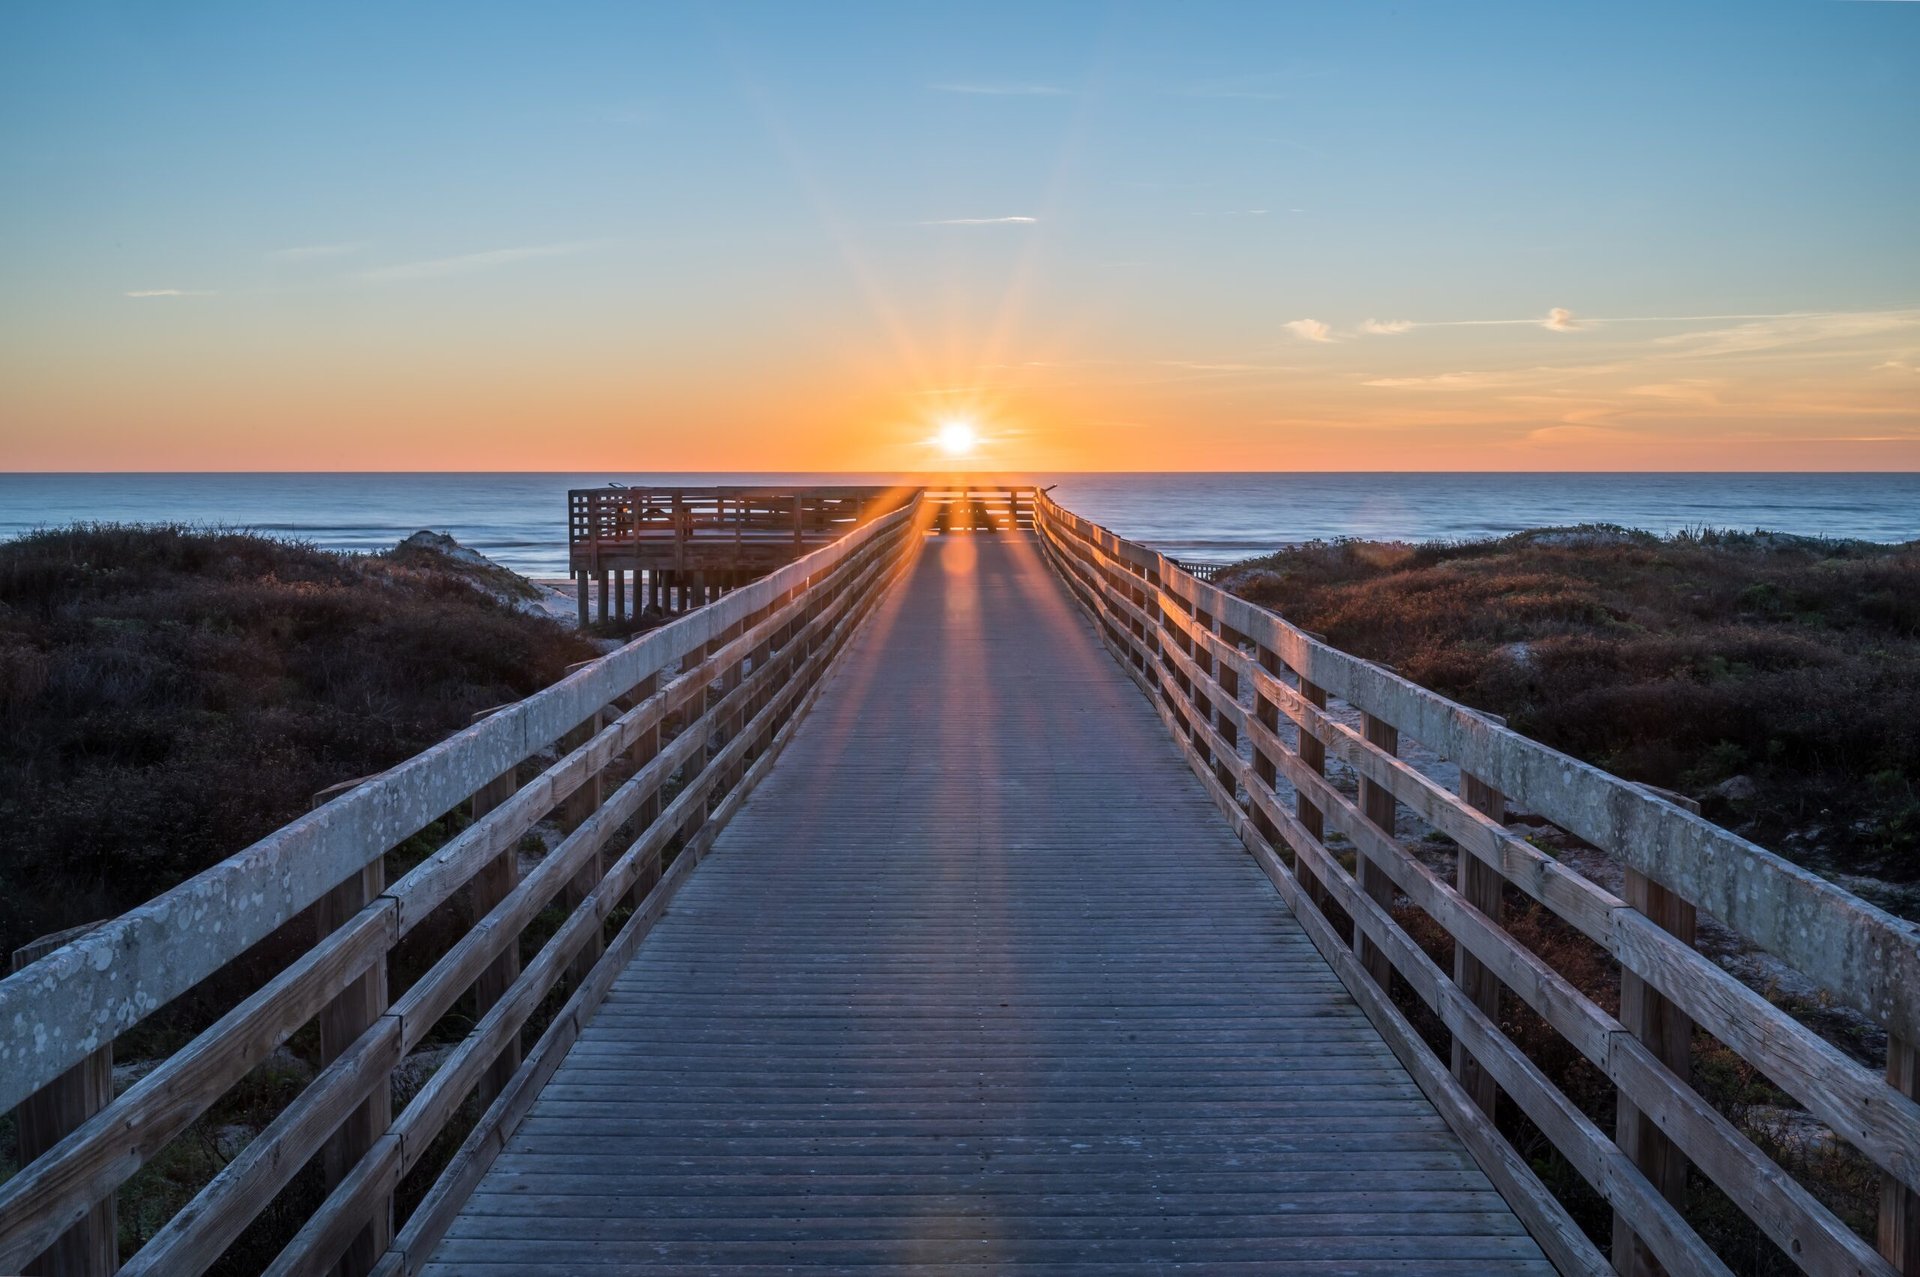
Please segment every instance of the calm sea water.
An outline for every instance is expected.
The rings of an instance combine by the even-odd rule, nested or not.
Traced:
[[[1606,522],[1661,532],[1704,526],[1773,530],[1894,542],[1920,538],[1920,474],[1178,474],[1059,474],[1032,480],[1056,485],[1055,497],[1085,515],[1175,556],[1200,561],[1233,561],[1301,540],[1338,536],[1414,540],[1494,535],[1547,525]],[[0,538],[83,520],[179,522],[237,527],[306,540],[326,549],[381,550],[421,527],[442,531],[528,575],[565,575],[565,492],[608,483],[916,482],[915,476],[886,475],[450,473],[444,474],[0,474]]]

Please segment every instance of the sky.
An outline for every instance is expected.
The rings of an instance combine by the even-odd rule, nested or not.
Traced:
[[[844,4],[16,4],[0,6],[0,470],[1149,470],[1920,470],[1920,0],[1688,3]]]

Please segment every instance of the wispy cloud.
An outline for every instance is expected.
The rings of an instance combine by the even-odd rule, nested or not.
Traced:
[[[124,292],[125,297],[138,299],[196,297],[216,295],[214,290],[188,290],[167,288],[163,289],[135,290]]]
[[[1015,216],[956,218],[923,220],[919,225],[929,226],[1021,225],[1034,224],[1040,220],[1035,216],[1017,215]]]
[[[1302,339],[1314,342],[1325,343],[1333,341],[1331,326],[1321,321],[1310,318],[1302,318],[1286,322],[1282,327]]]
[[[1554,385],[1575,379],[1605,375],[1621,371],[1624,364],[1597,364],[1584,366],[1542,366],[1509,370],[1457,371],[1428,376],[1382,377],[1362,381],[1362,385],[1378,388],[1431,391],[1467,390]]]
[[[1669,382],[1628,387],[1626,394],[1677,404],[1710,407],[1718,406],[1726,383],[1716,379],[1680,379]]]
[[[1359,331],[1370,334],[1398,334],[1416,329],[1470,327],[1536,326],[1557,332],[1573,332],[1606,325],[1740,322],[1743,327],[1655,338],[1657,344],[1681,346],[1692,344],[1724,349],[1719,354],[1837,336],[1866,335],[1920,323],[1920,309],[1853,312],[1823,311],[1682,315],[1580,316],[1566,307],[1552,307],[1542,316],[1449,320],[1362,322]]]
[[[349,255],[359,251],[363,245],[356,243],[335,243],[297,246],[272,251],[267,254],[268,258],[284,261],[300,261]]]
[[[967,95],[1001,97],[1056,97],[1071,96],[1072,90],[1057,85],[1024,83],[991,83],[964,82],[960,83],[942,83],[929,86],[936,92]]]
[[[598,246],[596,242],[585,241],[506,248],[376,268],[361,272],[360,278],[369,282],[390,282],[445,277],[479,272],[530,260],[575,255]]]
[[[1763,316],[1698,317],[1703,320],[1714,318],[1749,320],[1730,328],[1676,334],[1655,338],[1653,343],[1667,349],[1666,358],[1702,358],[1743,354],[1789,346],[1872,336],[1920,325],[1920,310],[1804,313]]]

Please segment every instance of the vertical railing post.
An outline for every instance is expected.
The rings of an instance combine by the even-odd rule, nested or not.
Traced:
[[[1363,775],[1359,783],[1360,807],[1364,818],[1380,830],[1390,842],[1395,838],[1396,806],[1392,791]],[[1356,878],[1361,890],[1384,907],[1390,907],[1393,897],[1393,884],[1387,873],[1363,849],[1356,854]],[[1353,952],[1382,990],[1391,987],[1392,964],[1386,953],[1366,938],[1356,917],[1353,938]],[[1398,728],[1370,713],[1362,712],[1363,734],[1367,742],[1388,755],[1397,755],[1399,744]]]
[[[1893,1174],[1883,1174],[1878,1226],[1879,1251],[1898,1272],[1908,1277],[1920,1276],[1920,1195]],[[1895,1091],[1909,1098],[1920,1099],[1920,1044],[1895,1034],[1889,1034],[1886,1079]]]
[[[560,805],[556,821],[563,835],[570,835],[598,810],[603,800],[603,769],[596,768]],[[604,872],[604,845],[587,857],[580,869],[562,890],[560,897],[563,908],[570,914],[598,884]],[[557,750],[563,756],[591,740],[604,724],[606,711],[601,709],[562,736],[557,743]],[[598,959],[603,948],[603,935],[595,930],[571,964],[570,971],[576,980],[582,979]],[[591,661],[567,667],[570,673]]]
[[[113,1100],[111,1040],[26,1099],[15,1110],[19,1164],[24,1167],[43,1154]],[[104,1277],[118,1268],[116,1195],[110,1192],[24,1269],[41,1277]],[[36,939],[11,954],[11,970],[15,973],[93,930],[100,923],[90,923]]]
[[[318,1018],[320,1063],[323,1067],[337,1058],[389,1010],[387,958],[383,953],[323,1009]],[[323,1146],[321,1158],[325,1191],[336,1188],[387,1131],[392,1119],[392,1091],[390,1078],[378,1080],[364,1101],[341,1124]],[[385,891],[385,857],[378,856],[327,894],[315,905],[316,941],[323,941]],[[370,1271],[391,1242],[393,1234],[393,1200],[390,1190],[379,1198],[368,1221],[343,1253],[336,1271],[344,1277],[357,1277]]]
[[[1215,757],[1209,741],[1202,731],[1203,726],[1212,727],[1217,717],[1212,697],[1206,693],[1203,682],[1183,677],[1182,684],[1193,708],[1194,717],[1189,726],[1189,734],[1194,746],[1209,764],[1217,780],[1231,787],[1231,779],[1222,779],[1223,761]],[[1183,629],[1178,636],[1181,646],[1203,676],[1213,678],[1214,662],[1208,644],[1194,638]],[[1214,631],[1214,617],[1194,603],[1189,614],[1202,632],[1210,634]]]
[[[1260,690],[1260,682],[1255,679],[1254,717],[1268,732],[1277,736],[1280,728],[1280,713],[1277,703]],[[1260,747],[1258,736],[1252,752],[1253,771],[1258,782],[1271,792],[1276,789],[1278,781],[1278,762]],[[1251,818],[1256,829],[1276,852],[1284,852],[1284,840],[1261,804],[1253,801],[1250,805]],[[1277,680],[1282,666],[1278,655],[1264,644],[1256,644],[1256,659],[1261,669]],[[1297,855],[1292,857],[1296,880],[1300,879],[1303,865]]]
[[[1456,885],[1465,901],[1498,925],[1504,914],[1504,879],[1493,867],[1462,848],[1457,852]],[[1488,968],[1455,941],[1454,980],[1471,1001],[1497,1025],[1500,1021],[1503,986]],[[1494,1116],[1499,1091],[1493,1077],[1480,1067],[1457,1037],[1451,1047],[1451,1071],[1483,1113]],[[1484,781],[1463,771],[1459,782],[1464,801],[1497,823],[1504,823],[1506,810],[1505,796]]]
[[[1217,778],[1231,794],[1236,784],[1232,763],[1237,762],[1239,736],[1237,723],[1226,711],[1216,708],[1215,728],[1234,755],[1229,759],[1217,760]],[[1217,660],[1214,676],[1224,696],[1237,707],[1239,702],[1240,687],[1238,670],[1230,660]],[[1221,623],[1218,627],[1218,634],[1225,644],[1237,650],[1243,637],[1236,631]]]
[[[509,846],[475,873],[471,886],[474,920],[485,918],[520,882],[518,846]],[[474,984],[476,1021],[503,997],[521,971],[519,944],[517,935],[481,973]],[[520,1064],[520,1039],[515,1035],[479,1082],[479,1103],[483,1109],[507,1084]],[[476,791],[471,797],[471,816],[475,822],[510,799],[518,789],[517,764]],[[497,707],[474,714],[475,723],[499,711]]]
[[[1305,787],[1296,787],[1296,817],[1309,835],[1317,842],[1325,844],[1324,814],[1320,806],[1310,798]],[[1302,725],[1297,734],[1297,752],[1301,765],[1312,774],[1325,776],[1325,743]],[[1326,888],[1314,871],[1302,861],[1297,868],[1304,893],[1323,914],[1327,911],[1329,901]],[[1327,692],[1296,671],[1298,691],[1307,704],[1324,712],[1328,703]]]
[[[1690,1078],[1693,1023],[1683,1010],[1631,970],[1621,970],[1620,1022],[1684,1083]],[[1661,1194],[1676,1206],[1684,1204],[1688,1159],[1651,1116],[1643,1113],[1622,1090],[1617,1096],[1616,1143]],[[1697,912],[1693,904],[1635,868],[1625,870],[1625,903],[1689,946],[1696,942]],[[1627,1215],[1614,1213],[1612,1259],[1615,1271],[1625,1277],[1652,1277],[1665,1271],[1634,1231]],[[1659,796],[1697,813],[1699,805],[1690,798],[1659,790]]]

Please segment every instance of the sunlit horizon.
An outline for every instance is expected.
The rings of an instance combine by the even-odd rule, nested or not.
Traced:
[[[772,6],[461,14],[19,7],[0,15],[0,149],[15,195],[0,211],[0,471],[630,472],[1875,471],[1920,469],[1920,163],[1920,5],[1768,3],[1614,8],[1315,6],[1152,8],[979,6],[946,14],[849,5],[822,16]]]

